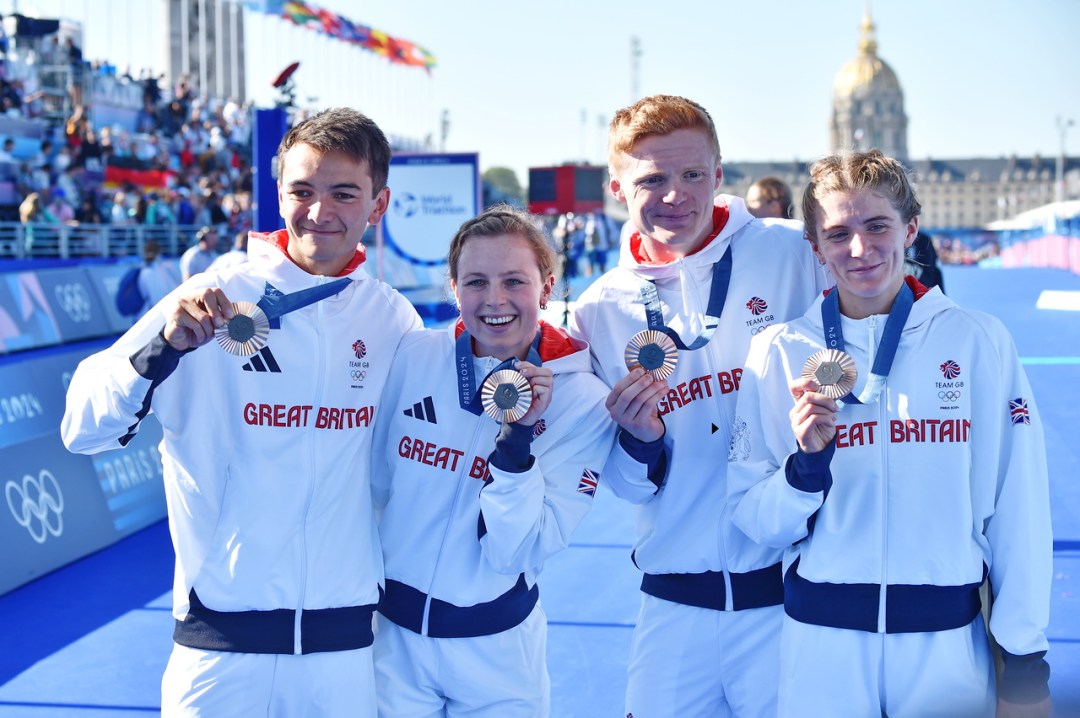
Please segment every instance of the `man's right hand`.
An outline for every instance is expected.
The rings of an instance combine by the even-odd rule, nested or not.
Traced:
[[[667,392],[669,387],[666,380],[655,380],[643,369],[639,367],[634,369],[614,386],[605,403],[612,419],[623,429],[642,442],[650,442],[661,438],[665,432],[665,427],[659,416],[657,405],[659,401]]]
[[[222,326],[235,315],[232,305],[220,288],[204,288],[180,297],[172,312],[167,315],[163,336],[169,345],[180,352],[198,347],[210,341],[214,336],[215,329]]]

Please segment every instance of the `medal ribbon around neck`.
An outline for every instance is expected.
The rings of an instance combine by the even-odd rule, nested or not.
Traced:
[[[328,283],[319,285],[285,295],[267,282],[264,295],[256,305],[263,310],[270,322],[271,328],[280,328],[280,318],[286,314],[340,293],[352,280],[347,277]]]
[[[705,319],[705,328],[702,334],[688,345],[684,343],[678,333],[665,324],[656,286],[654,281],[648,280],[642,283],[641,292],[649,329],[659,331],[670,337],[679,350],[697,350],[708,344],[714,334],[724,307],[732,271],[732,261],[730,243],[721,259],[713,265],[712,281]]]
[[[883,389],[894,360],[902,332],[914,302],[913,290],[904,282],[889,313],[869,378],[858,398],[850,392],[841,400],[845,403],[868,404],[875,402]],[[842,333],[838,289],[834,286],[825,297],[821,309],[825,342],[828,348],[844,351],[845,345]]]
[[[456,368],[459,390],[459,404],[461,408],[478,416],[483,415],[484,411],[475,379],[471,335],[467,330],[463,330],[455,345]],[[536,366],[541,366],[542,362],[538,352],[540,333],[538,329],[536,337],[530,346],[526,360]],[[508,369],[516,371],[515,366],[516,358],[512,357],[496,365],[485,377],[484,381],[495,372]]]

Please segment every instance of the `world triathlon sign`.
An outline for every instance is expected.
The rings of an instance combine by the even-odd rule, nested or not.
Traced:
[[[383,240],[394,252],[411,263],[423,265],[436,265],[445,263],[450,241],[462,223],[478,214],[480,202],[480,185],[477,153],[469,154],[405,154],[394,156],[390,163],[388,183],[391,189],[390,205],[383,219]]]

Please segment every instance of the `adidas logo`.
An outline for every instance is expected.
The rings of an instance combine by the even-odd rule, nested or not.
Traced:
[[[436,415],[432,397],[427,395],[421,402],[415,403],[412,408],[403,409],[403,415],[426,421],[430,423],[437,424]]]
[[[267,346],[251,357],[250,361],[242,366],[243,371],[281,373],[281,369],[271,352],[269,346]]]

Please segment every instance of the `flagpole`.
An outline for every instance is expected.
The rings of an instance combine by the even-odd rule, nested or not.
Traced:
[[[234,1],[230,5],[230,30],[231,38],[230,42],[231,46],[230,89],[230,97],[240,103],[244,98],[244,93],[238,90],[239,80],[239,33],[238,24],[241,14],[238,3]]]
[[[199,12],[198,10],[199,30],[199,95],[204,98],[209,96],[208,88],[207,51],[206,22],[206,0],[198,0]]]
[[[215,94],[220,98],[225,98],[224,58],[225,54],[223,25],[224,19],[223,4],[226,0],[213,0],[215,12],[214,35],[215,46],[214,55],[215,79]]]
[[[189,4],[192,0],[180,0],[180,24],[181,36],[180,40],[181,54],[181,67],[183,75],[190,76],[191,69],[190,60],[190,33]]]

